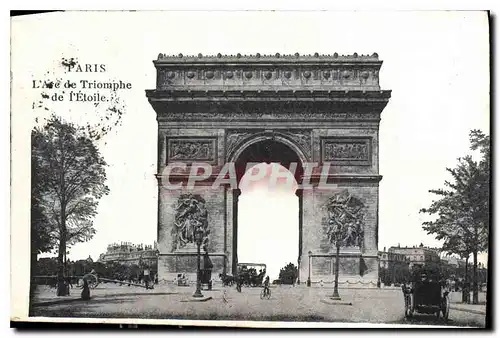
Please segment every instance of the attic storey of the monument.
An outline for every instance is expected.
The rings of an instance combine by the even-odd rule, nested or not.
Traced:
[[[278,162],[286,166],[298,161],[295,177],[299,186],[307,177],[310,188],[300,188],[296,193],[299,203],[299,257],[289,258],[299,264],[299,281],[332,281],[335,274],[335,247],[332,241],[332,233],[341,226],[345,233],[340,254],[340,280],[356,280],[371,286],[376,284],[378,274],[377,253],[378,240],[379,168],[379,126],[381,113],[389,100],[391,91],[379,89],[379,74],[382,64],[377,55],[327,55],[302,56],[298,55],[252,56],[168,56],[160,54],[154,62],[157,72],[157,89],[145,91],[157,115],[158,127],[158,210],[159,278],[172,279],[179,273],[196,274],[194,228],[203,230],[203,241],[214,263],[214,273],[236,273],[237,254],[238,190],[231,184],[214,185],[218,175],[228,163],[234,163],[237,179],[241,178],[244,165],[249,162]],[[211,173],[191,189],[187,184],[192,163],[205,163],[211,166]],[[179,182],[182,188],[173,190],[165,186],[164,182]],[[175,171],[165,170],[173,163],[180,163],[186,166]],[[312,162],[320,168],[305,175],[306,169]],[[320,182],[328,182],[329,188],[322,187]]]

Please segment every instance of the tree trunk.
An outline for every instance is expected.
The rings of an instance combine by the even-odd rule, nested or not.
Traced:
[[[61,232],[60,237],[59,245],[58,260],[58,264],[57,287],[57,296],[64,296],[68,295],[68,293],[65,281],[65,265],[64,258],[66,250],[66,243],[65,239],[66,237],[65,225]]]
[[[474,251],[473,254],[473,298],[472,302],[473,304],[477,304],[479,303],[478,298],[478,289],[477,262],[477,251]]]
[[[462,302],[464,303],[468,303],[470,297],[468,283],[468,261],[469,257],[467,255],[465,262],[465,273],[463,286],[462,293]]]
[[[332,298],[339,299],[340,299],[340,297],[338,291],[338,286],[339,268],[339,257],[340,247],[341,246],[337,245],[336,250],[336,256],[335,273],[334,290]]]
[[[32,251],[31,253],[30,274],[30,291],[29,289],[30,295],[29,293],[30,301],[30,308],[34,300],[34,298],[36,286],[35,282],[34,277],[36,274],[37,268],[36,270],[37,264],[37,255],[36,251]]]
[[[57,296],[65,296],[66,294],[64,284],[64,250],[65,250],[64,246],[65,246],[61,236],[59,243],[58,262],[57,286]]]

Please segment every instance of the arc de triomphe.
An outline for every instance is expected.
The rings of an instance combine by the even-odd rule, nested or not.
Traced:
[[[388,103],[391,91],[379,89],[379,72],[382,64],[377,55],[327,55],[302,56],[298,55],[208,56],[168,56],[160,54],[154,62],[157,72],[157,89],[145,91],[157,115],[158,127],[158,242],[159,253],[158,270],[160,279],[173,280],[179,273],[196,274],[196,252],[193,233],[189,230],[195,224],[205,228],[204,239],[214,266],[213,279],[223,272],[235,274],[237,261],[238,189],[227,184],[215,188],[212,184],[218,172],[229,162],[234,162],[238,179],[243,176],[247,162],[278,162],[287,167],[294,162],[299,164],[294,177],[301,184],[308,162],[330,167],[326,176],[316,171],[308,172],[312,188],[297,190],[299,230],[299,280],[304,283],[310,275],[312,282],[333,280],[335,272],[335,249],[330,240],[332,217],[337,220],[345,218],[350,231],[349,245],[340,250],[340,280],[359,281],[374,285],[378,277],[378,254],[379,155],[379,126],[381,112]],[[184,183],[189,180],[189,166],[196,162],[210,163],[214,169],[212,175],[192,189],[183,188],[173,190],[164,187],[164,181]],[[172,162],[186,163],[187,168],[165,177],[165,167]],[[318,184],[324,178],[336,188],[322,189]],[[360,217],[350,218],[354,212]]]

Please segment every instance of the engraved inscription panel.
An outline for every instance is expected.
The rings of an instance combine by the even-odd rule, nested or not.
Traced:
[[[323,162],[329,162],[334,165],[371,165],[371,138],[367,137],[360,137],[358,138],[323,138],[321,144],[321,157]]]
[[[169,162],[176,161],[185,161],[190,162],[197,161],[216,162],[216,138],[167,138],[167,158]]]

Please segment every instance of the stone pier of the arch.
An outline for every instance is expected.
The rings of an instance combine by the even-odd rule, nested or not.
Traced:
[[[238,189],[227,184],[214,185],[217,174],[227,162],[237,161],[246,148],[259,142],[275,142],[286,147],[303,163],[316,163],[320,166],[329,166],[329,172],[321,177],[316,173],[312,175],[310,187],[298,190],[299,257],[295,258],[299,267],[299,279],[303,283],[310,277],[313,282],[332,283],[335,273],[335,249],[328,240],[328,213],[325,206],[334,195],[345,192],[363,202],[364,208],[363,239],[361,245],[341,249],[339,274],[341,282],[348,281],[346,285],[375,286],[378,278],[378,235],[379,183],[381,179],[379,171],[379,126],[381,114],[390,97],[390,90],[380,90],[379,74],[382,64],[377,55],[289,56],[200,56],[194,57],[160,55],[154,62],[157,73],[156,89],[146,91],[148,99],[156,113],[158,124],[158,215],[159,279],[173,280],[181,272],[196,278],[196,253],[194,244],[188,242],[181,246],[176,239],[179,213],[176,207],[180,197],[187,193],[201,197],[208,222],[208,249],[214,268],[212,277],[222,273],[235,274],[237,258]],[[189,191],[184,184],[189,180],[188,172],[191,164],[201,162],[213,165],[213,175]],[[173,162],[186,164],[188,168],[166,175],[165,168]],[[182,188],[173,190],[165,187],[165,182],[183,184]],[[319,185],[325,179],[330,185],[326,190]],[[247,240],[255,241],[257,251],[259,235]],[[278,153],[271,161],[282,162]]]

